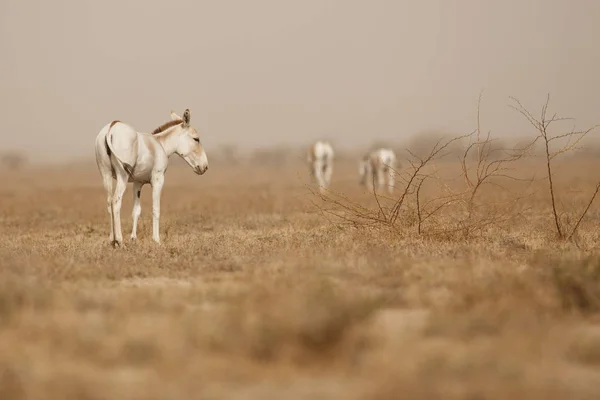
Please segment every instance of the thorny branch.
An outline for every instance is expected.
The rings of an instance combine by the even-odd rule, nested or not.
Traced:
[[[550,94],[548,94],[546,100],[541,110],[540,117],[536,118],[526,109],[518,99],[511,97],[511,100],[516,104],[510,106],[527,119],[527,121],[539,132],[536,136],[535,141],[539,139],[544,143],[544,152],[546,163],[548,186],[556,232],[559,238],[568,240],[572,239],[585,215],[586,215],[600,188],[598,185],[587,206],[579,217],[570,234],[566,235],[566,228],[560,222],[560,216],[557,209],[556,194],[553,178],[552,160],[559,155],[564,154],[574,149],[584,138],[587,134],[597,128],[598,124],[588,129],[578,131],[572,128],[570,132],[557,134],[550,134],[549,127],[557,122],[566,121],[573,121],[573,118],[561,118],[555,113],[549,119],[547,112],[550,101]],[[563,146],[556,150],[552,151],[550,144],[559,139],[566,139],[567,141]]]

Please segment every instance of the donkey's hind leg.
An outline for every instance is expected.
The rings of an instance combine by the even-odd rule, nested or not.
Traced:
[[[109,238],[111,245],[114,241],[114,232],[112,212],[113,185],[113,177],[109,174],[102,174],[103,185],[107,193],[107,210],[109,215],[110,223],[110,233]]]
[[[122,234],[120,213],[121,209],[123,196],[126,189],[126,185],[128,180],[128,176],[126,172],[122,169],[116,173],[116,181],[117,179],[115,190],[113,194],[111,206],[112,206],[113,231],[114,233],[114,243],[115,247],[122,246],[123,242],[123,238]]]

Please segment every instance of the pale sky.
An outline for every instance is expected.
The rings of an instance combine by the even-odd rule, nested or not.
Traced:
[[[320,137],[332,138],[339,147],[367,146],[375,140],[399,141],[426,129],[462,133],[474,128],[478,92],[484,91],[482,122],[497,136],[519,133],[526,125],[507,105],[512,94],[537,111],[550,91],[556,111],[577,118],[580,125],[600,123],[600,23],[600,0],[271,0],[153,1],[131,0],[0,0],[0,117],[4,128],[0,136],[0,151],[21,150],[43,161],[93,157],[94,138],[103,125],[117,118],[147,132],[169,119],[169,111],[191,108],[192,124],[199,130],[208,154],[223,144],[237,143],[241,150],[280,144],[303,144]]]

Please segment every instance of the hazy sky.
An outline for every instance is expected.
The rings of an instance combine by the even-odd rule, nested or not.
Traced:
[[[474,126],[478,93],[484,90],[483,123],[498,136],[516,133],[525,126],[516,114],[507,107],[509,95],[519,97],[525,104],[538,109],[548,91],[552,94],[555,108],[563,114],[577,117],[580,125],[600,122],[600,23],[600,1],[588,0],[225,0],[200,1],[82,0],[0,0],[0,116],[4,128],[0,136],[0,149],[25,150],[44,160],[93,156],[93,140],[103,125],[117,118],[147,132],[169,119],[169,111],[191,108],[192,122],[199,130],[208,153],[225,143],[238,143],[241,149],[278,144],[301,144],[318,137],[330,137],[340,146],[366,145],[377,139],[398,140],[423,130],[470,131]]]

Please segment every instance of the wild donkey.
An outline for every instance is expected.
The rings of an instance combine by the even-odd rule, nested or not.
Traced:
[[[333,169],[334,152],[331,144],[325,141],[318,141],[308,148],[307,158],[310,168],[311,177],[315,180],[318,185],[321,192],[330,186]]]
[[[369,190],[373,191],[373,181],[375,181],[378,190],[387,183],[388,192],[391,194],[393,192],[395,184],[396,164],[396,157],[394,152],[390,149],[381,148],[371,152],[364,156],[360,163],[359,169],[360,177],[360,184],[365,185],[366,184]]]
[[[159,229],[160,199],[169,157],[174,153],[182,157],[197,174],[203,175],[208,168],[208,161],[197,131],[190,124],[190,112],[187,108],[182,117],[171,111],[172,120],[155,129],[151,134],[138,132],[132,127],[119,121],[114,121],[103,127],[96,138],[95,147],[97,165],[102,176],[104,186],[107,192],[107,203],[111,224],[110,241],[115,247],[123,244],[120,215],[122,200],[128,182],[133,182],[133,224],[131,239],[135,240],[137,236],[137,222],[141,212],[140,198],[142,185],[149,183],[152,187],[153,217],[153,241],[160,243]],[[116,186],[113,193],[113,179],[116,180]]]

